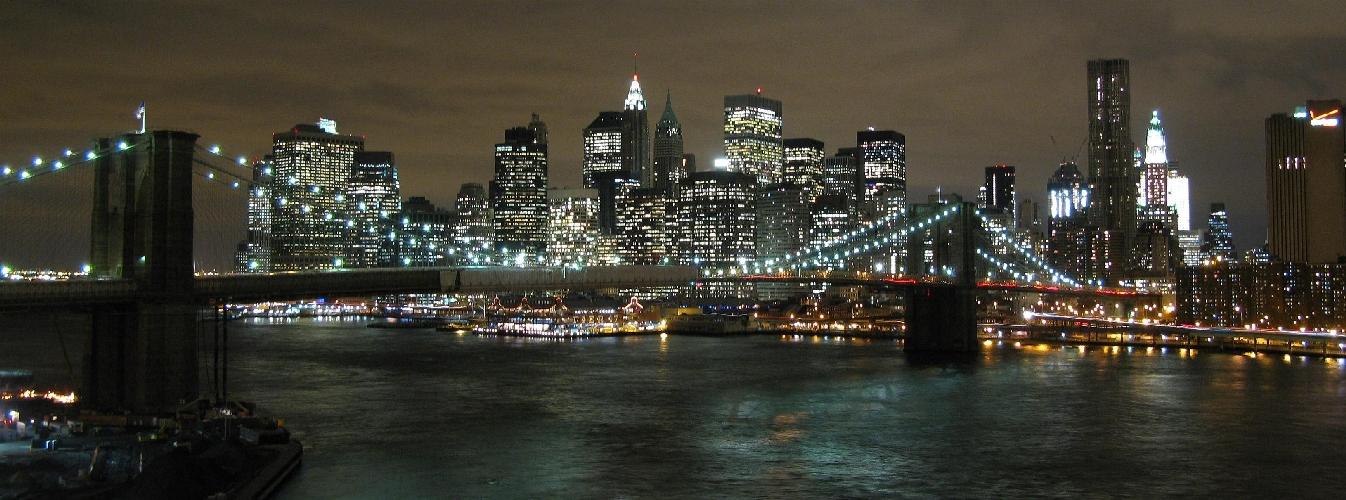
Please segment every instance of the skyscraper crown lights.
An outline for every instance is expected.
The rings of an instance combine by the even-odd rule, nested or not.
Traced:
[[[1159,114],[1158,109],[1152,111],[1152,117],[1149,123],[1144,161],[1145,164],[1164,164],[1168,163],[1168,159],[1166,149],[1166,140]]]
[[[624,102],[624,110],[642,110],[646,109],[646,102],[638,80],[638,74],[633,74],[633,76],[627,96]]]

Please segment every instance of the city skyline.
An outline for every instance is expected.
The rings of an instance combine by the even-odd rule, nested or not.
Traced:
[[[343,62],[296,58],[308,49],[299,33],[274,33],[245,14],[199,9],[189,15],[219,15],[181,49],[200,58],[164,60],[173,53],[145,47],[185,33],[144,15],[145,6],[99,11],[98,29],[78,30],[71,37],[34,43],[42,37],[24,36],[58,18],[71,25],[62,7],[13,13],[19,65],[26,63],[30,78],[17,82],[0,100],[12,119],[0,124],[0,160],[16,162],[131,125],[135,104],[148,100],[151,128],[185,127],[256,159],[269,150],[268,133],[323,116],[336,119],[344,132],[364,136],[374,149],[395,151],[408,196],[421,195],[447,207],[462,182],[489,182],[498,134],[536,112],[551,125],[551,186],[579,187],[581,131],[597,110],[614,109],[629,85],[631,52],[640,52],[640,75],[647,95],[674,92],[688,152],[702,157],[703,170],[724,154],[722,143],[723,96],[753,92],[757,86],[790,109],[783,136],[819,138],[829,150],[853,146],[854,133],[867,127],[896,130],[908,137],[909,199],[919,200],[939,186],[972,198],[985,165],[1002,162],[1019,166],[1019,198],[1044,201],[1046,181],[1063,156],[1085,164],[1082,62],[1096,58],[1123,57],[1131,60],[1133,142],[1142,143],[1143,118],[1154,107],[1162,109],[1172,157],[1192,180],[1192,207],[1226,202],[1238,249],[1260,245],[1266,234],[1265,184],[1262,174],[1262,121],[1272,113],[1287,112],[1307,98],[1331,98],[1341,93],[1327,83],[1341,80],[1341,55],[1327,50],[1335,38],[1285,30],[1296,17],[1341,15],[1302,4],[1290,14],[1228,8],[1207,19],[1196,7],[1132,7],[1124,14],[1159,29],[1156,37],[1088,35],[1083,9],[1060,9],[1023,24],[1031,39],[983,51],[981,46],[1017,23],[1000,23],[988,34],[970,29],[993,12],[980,10],[959,20],[944,19],[913,5],[910,37],[882,34],[863,23],[855,27],[882,53],[900,56],[893,65],[868,65],[825,44],[798,47],[778,43],[792,27],[822,33],[826,17],[806,23],[809,13],[787,8],[770,23],[748,23],[744,29],[769,31],[770,37],[709,57],[737,57],[738,65],[699,59],[713,36],[675,47],[655,42],[671,27],[647,22],[630,23],[652,28],[641,36],[627,28],[602,43],[564,36],[513,64],[483,47],[461,47],[453,60],[408,72],[410,63],[429,61],[436,49],[417,51],[410,40],[425,40],[428,34],[411,29],[406,41],[377,37]],[[121,65],[99,65],[96,91],[70,78],[80,59],[144,48]],[[334,40],[348,27],[338,7],[315,22],[311,38]],[[648,20],[670,13],[613,7],[613,16]],[[129,38],[115,37],[109,27],[121,16],[142,29]],[[565,24],[559,15],[536,5],[535,28]],[[749,14],[748,9],[729,7],[710,24],[729,23]],[[203,56],[225,54],[240,56],[240,62],[218,67]],[[367,20],[371,28],[406,20],[391,13]],[[472,27],[464,27],[446,46],[471,43]],[[1078,40],[1078,48],[1063,50],[1046,38]],[[256,34],[248,40],[223,40],[233,29]],[[437,73],[448,69],[470,70],[475,78]],[[271,49],[259,57],[246,49],[256,43]],[[1257,46],[1264,39],[1277,39],[1276,49]],[[329,78],[332,71],[350,73],[351,78]],[[849,16],[863,5],[838,8]],[[1214,50],[1220,44],[1244,50]],[[829,69],[853,69],[845,76]]]

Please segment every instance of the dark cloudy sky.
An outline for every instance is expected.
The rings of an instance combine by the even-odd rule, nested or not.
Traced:
[[[974,194],[984,166],[1001,162],[1017,165],[1020,196],[1042,199],[1047,177],[1063,157],[1074,157],[1086,132],[1085,62],[1090,58],[1123,57],[1131,60],[1133,136],[1140,143],[1149,108],[1161,108],[1170,136],[1170,155],[1192,179],[1194,208],[1203,228],[1206,205],[1226,201],[1240,250],[1265,239],[1262,119],[1317,97],[1346,97],[1346,11],[1339,2],[1303,3],[825,2],[374,2],[161,4],[110,2],[10,2],[0,9],[0,162],[17,163],[133,126],[132,113],[141,100],[148,101],[152,128],[183,128],[250,157],[268,153],[270,134],[324,116],[336,119],[342,132],[367,136],[367,148],[396,152],[405,193],[447,203],[461,182],[489,180],[493,147],[507,127],[523,124],[537,111],[550,126],[552,186],[578,185],[582,128],[600,111],[620,108],[630,74],[632,52],[639,51],[641,79],[656,118],[668,88],[687,133],[687,149],[706,165],[721,152],[722,96],[763,87],[767,96],[783,100],[786,137],[816,137],[832,148],[854,144],[855,130],[870,126],[895,129],[907,135],[911,196],[920,200],[937,186]],[[87,207],[87,178],[76,187],[38,186],[28,195],[13,187],[0,188],[0,227],[41,227],[0,243],[0,261],[70,267],[87,254]],[[198,221],[237,232],[242,198],[204,197],[209,206]],[[26,209],[36,203],[64,207],[69,216],[34,218]],[[215,237],[221,246],[239,234]]]

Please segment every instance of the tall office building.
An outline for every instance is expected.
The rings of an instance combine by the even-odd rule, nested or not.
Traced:
[[[623,106],[622,119],[623,132],[622,143],[623,158],[628,162],[625,166],[627,171],[644,186],[652,186],[654,182],[652,169],[647,104],[638,81],[638,74],[633,74]]]
[[[550,189],[548,193],[550,208],[547,252],[550,265],[569,267],[593,265],[597,262],[596,256],[601,235],[598,224],[598,202],[597,191],[590,189]]]
[[[623,263],[632,264],[664,264],[669,254],[673,239],[670,231],[673,227],[669,220],[669,195],[657,189],[649,188],[633,188],[624,190],[617,196],[616,207],[616,229],[614,233],[617,243],[618,252]]]
[[[1129,264],[1127,257],[1136,228],[1136,199],[1138,180],[1134,157],[1135,149],[1129,130],[1130,108],[1129,62],[1123,59],[1089,61],[1087,67],[1089,84],[1088,103],[1089,127],[1088,150],[1090,197],[1089,220],[1096,233],[1094,237],[1096,268],[1095,277],[1106,283],[1115,284],[1126,275]]]
[[[1211,203],[1207,226],[1206,240],[1203,245],[1204,252],[1209,259],[1220,259],[1232,261],[1236,259],[1237,254],[1234,246],[1232,233],[1230,229],[1228,215],[1224,203]]]
[[[400,214],[394,214],[396,229],[389,232],[387,241],[393,244],[394,251],[380,253],[380,267],[430,267],[471,262],[456,252],[450,253],[453,248],[454,212],[437,207],[426,198],[417,196],[409,199],[404,203]]]
[[[783,140],[784,153],[783,182],[803,187],[808,194],[810,204],[823,194],[824,172],[824,160],[826,156],[823,142],[809,138],[793,138]]]
[[[273,172],[272,168],[273,158],[268,154],[263,160],[255,162],[252,166],[252,183],[248,197],[246,240],[239,245],[239,254],[236,258],[237,272],[267,272],[271,270],[271,245],[273,200],[272,193]]]
[[[862,200],[864,176],[858,160],[854,155],[848,154],[843,150],[836,155],[824,159],[823,196],[835,196],[845,200],[851,210],[857,212]]]
[[[843,196],[826,194],[819,197],[815,202],[810,205],[810,225],[808,246],[815,247],[830,245],[839,241],[845,235],[856,228],[856,214],[847,198]]]
[[[491,185],[491,200],[495,249],[497,253],[513,254],[522,252],[534,256],[541,255],[546,249],[549,208],[547,199],[548,167],[547,146],[537,142],[536,132],[526,127],[517,127],[505,131],[505,142],[495,145],[495,173]]]
[[[341,215],[345,208],[342,200],[356,153],[364,149],[364,140],[360,137],[337,134],[335,124],[331,123],[326,129],[310,124],[298,124],[288,131],[273,134],[273,140],[272,267],[272,271],[289,271],[329,269],[340,264],[345,256],[345,224]]]
[[[548,130],[546,124],[540,118],[539,113],[532,113],[528,127],[534,134],[536,143],[543,146],[548,146]]]
[[[453,244],[457,251],[466,252],[479,252],[492,249],[493,243],[493,235],[492,220],[490,216],[490,200],[484,187],[479,183],[464,183],[460,187],[455,200],[455,217],[453,235]]]
[[[729,164],[729,171],[750,174],[762,185],[780,182],[783,166],[782,101],[762,97],[760,87],[756,94],[725,96],[724,101],[724,142],[725,154]]]
[[[809,191],[805,187],[791,184],[777,184],[764,187],[758,193],[756,204],[756,254],[761,259],[784,258],[787,254],[799,251],[807,246],[812,223],[810,209],[811,200]]]
[[[655,134],[653,140],[653,180],[652,187],[661,192],[672,194],[676,186],[687,174],[683,160],[684,151],[683,132],[679,121],[672,108],[670,92],[666,97],[665,108],[655,129]]]
[[[905,214],[907,198],[906,188],[907,174],[907,167],[905,155],[905,136],[893,130],[875,130],[871,128],[857,132],[857,146],[860,152],[861,170],[863,177],[864,195],[863,204],[871,217],[880,217],[891,214]]]
[[[1143,158],[1143,167],[1141,181],[1141,188],[1138,198],[1138,205],[1144,207],[1163,207],[1167,205],[1168,198],[1167,184],[1169,167],[1166,140],[1158,110],[1154,110],[1147,131],[1146,145]]]
[[[582,170],[584,188],[598,188],[594,179],[596,175],[614,172],[619,172],[628,179],[632,174],[627,170],[630,160],[624,154],[624,121],[622,112],[601,112],[583,131],[584,148]]]
[[[1055,268],[1074,279],[1082,280],[1091,274],[1091,261],[1088,227],[1088,213],[1090,201],[1090,192],[1084,178],[1075,163],[1062,163],[1048,182],[1049,212],[1047,234],[1048,259]]]
[[[1301,263],[1333,263],[1346,254],[1346,169],[1342,168],[1346,150],[1346,133],[1341,121],[1342,105],[1341,100],[1312,100],[1292,114],[1276,114],[1266,119],[1266,165],[1269,247],[1271,253],[1283,261]]]
[[[1179,230],[1188,231],[1192,229],[1191,219],[1190,192],[1190,182],[1188,177],[1184,175],[1170,163],[1166,185],[1167,193],[1167,203],[1172,211],[1176,226]]]
[[[392,251],[386,234],[394,228],[393,220],[401,211],[400,181],[392,152],[378,152],[364,151],[356,153],[344,196],[345,204],[347,245],[344,267],[359,268],[375,267],[388,259],[379,256]]]
[[[984,171],[984,183],[981,189],[981,208],[987,216],[999,221],[1006,228],[1012,228],[1016,221],[1015,212],[1017,206],[1015,188],[1015,167],[1010,165],[999,164],[992,166],[986,167]]]
[[[755,206],[756,177],[745,173],[722,171],[693,172],[680,186],[677,208],[677,223],[680,232],[678,242],[678,258],[680,263],[714,266],[735,265],[752,260],[756,257],[755,238],[756,211]]]

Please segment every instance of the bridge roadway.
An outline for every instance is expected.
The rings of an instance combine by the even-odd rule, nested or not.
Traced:
[[[955,283],[944,281],[930,281],[921,279],[909,278],[850,276],[815,276],[746,275],[735,277],[704,277],[700,281],[733,281],[793,283],[826,283],[836,286],[860,286],[876,288],[896,289],[942,287],[956,287]],[[1044,284],[1024,284],[1016,282],[994,281],[982,281],[975,284],[978,290],[1030,293],[1073,297],[1122,298],[1158,302],[1162,297],[1158,294],[1148,293],[1125,289],[1082,287],[1078,288]]]
[[[491,267],[453,267],[366,269],[333,271],[199,276],[195,278],[193,300],[203,304],[218,300],[238,302],[256,302],[272,300],[295,300],[321,297],[338,297],[422,293],[477,293],[579,289],[628,288],[684,285],[698,280],[699,270],[692,266],[629,266],[596,266],[579,269]],[[32,309],[80,307],[123,303],[152,298],[143,296],[132,280],[34,281],[0,283],[0,309]]]

